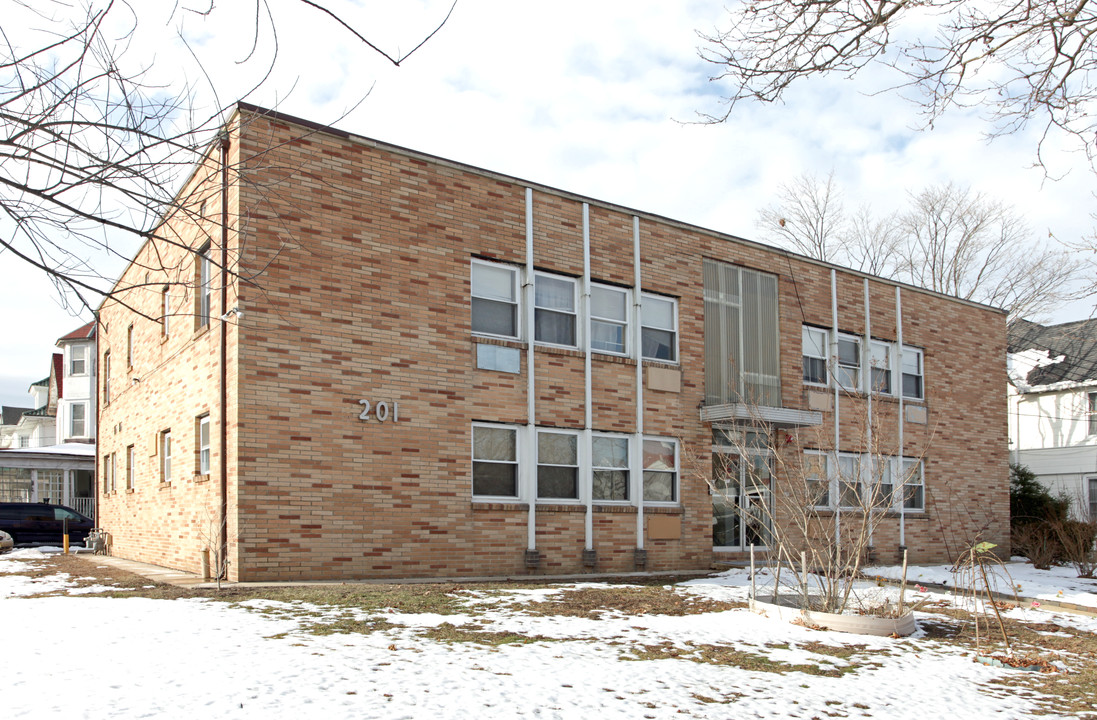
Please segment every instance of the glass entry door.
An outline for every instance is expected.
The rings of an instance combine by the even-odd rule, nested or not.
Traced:
[[[763,548],[768,547],[772,540],[772,459],[769,452],[763,449],[733,448],[723,445],[713,445],[713,487],[712,491],[713,511],[713,548],[725,550],[743,550],[753,545]]]

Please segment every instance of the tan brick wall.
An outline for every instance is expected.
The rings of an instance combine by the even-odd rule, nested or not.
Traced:
[[[522,351],[521,375],[476,369],[469,314],[470,259],[478,257],[525,264],[525,186],[516,181],[282,121],[251,119],[231,152],[247,181],[233,184],[231,250],[246,281],[231,286],[245,315],[229,325],[229,477],[231,577],[248,580],[517,574],[526,572],[527,508],[522,503],[474,504],[471,500],[471,422],[526,423],[525,343],[494,341]],[[1008,520],[1004,379],[1004,317],[999,313],[911,289],[903,289],[904,343],[924,348],[928,424],[905,428],[905,451],[926,454],[927,512],[906,522],[906,541],[917,559],[943,559],[978,530],[994,542],[1006,541]],[[679,299],[680,392],[645,391],[644,432],[682,441],[681,507],[646,511],[680,518],[682,538],[646,541],[649,569],[705,569],[711,562],[711,499],[701,475],[709,465],[709,429],[697,420],[704,392],[701,258],[709,257],[779,274],[783,401],[786,407],[805,407],[800,365],[801,324],[830,325],[830,269],[765,248],[649,217],[640,217],[642,289]],[[129,389],[103,409],[100,455],[136,441],[142,474],[135,492],[103,497],[101,523],[115,534],[115,553],[191,570],[197,567],[204,507],[217,500],[220,451],[214,427],[214,473],[208,483],[188,472],[164,488],[155,479],[147,447],[157,431],[171,426],[179,464],[192,468],[195,415],[218,412],[218,322],[207,332],[159,340],[159,326],[110,301],[104,307],[101,349],[118,347],[131,320],[143,335],[137,385],[115,370],[114,382]],[[535,267],[571,276],[582,274],[582,199],[539,187],[533,193]],[[579,429],[583,425],[584,357],[576,351],[537,347],[535,357],[538,425]],[[592,280],[632,286],[632,214],[596,203],[590,205]],[[595,356],[592,360],[594,430],[635,432],[635,360]],[[583,572],[585,510],[563,505],[539,507],[535,517],[541,573]],[[636,507],[596,508],[592,520],[598,571],[632,571],[637,521]],[[864,332],[863,278],[839,271],[839,328]],[[872,336],[895,341],[894,286],[871,280]],[[865,398],[842,398],[843,450],[863,442],[851,419],[864,415]],[[399,421],[359,420],[362,399],[399,405]],[[882,558],[897,551],[897,520],[887,520],[875,542]],[[873,403],[882,425],[895,426],[895,400]],[[146,247],[121,284],[139,279],[153,249]],[[160,250],[185,275],[189,254],[169,246]],[[183,242],[192,248],[202,239],[180,222]],[[154,293],[132,304],[156,307]],[[881,429],[880,440],[894,442],[894,430]],[[217,188],[198,177],[192,187]]]

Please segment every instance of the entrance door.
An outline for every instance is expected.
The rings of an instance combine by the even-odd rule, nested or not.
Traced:
[[[772,542],[772,459],[768,450],[761,448],[733,448],[722,444],[713,446],[713,487],[712,491],[713,511],[713,548],[719,550],[742,550],[754,545],[765,549]]]

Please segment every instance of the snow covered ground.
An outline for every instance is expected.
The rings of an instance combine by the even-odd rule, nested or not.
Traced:
[[[31,579],[26,572],[44,566],[46,556],[32,549],[0,556],[1,718],[294,718],[613,718],[728,717],[1029,718],[1036,708],[1033,691],[990,683],[1022,672],[974,664],[970,652],[927,638],[887,639],[811,630],[737,610],[688,615],[604,614],[598,619],[527,612],[572,587],[612,587],[592,584],[461,594],[461,614],[374,612],[263,600],[231,603],[208,599],[155,600],[139,597],[95,597],[102,587],[78,588],[74,578],[59,573]],[[1097,606],[1093,584],[1075,583],[1068,578],[1011,565],[1013,579],[1027,594],[1070,593],[1071,602]],[[677,587],[676,592],[720,600],[745,599],[747,574],[735,570]],[[1097,633],[1097,620],[1025,607],[1012,611],[1019,617]],[[429,633],[448,628],[524,636],[526,641],[494,645]],[[309,628],[348,619],[377,624],[372,631],[318,634]],[[695,661],[701,647],[736,653],[735,664]],[[911,568],[910,578],[940,583],[934,568]]]

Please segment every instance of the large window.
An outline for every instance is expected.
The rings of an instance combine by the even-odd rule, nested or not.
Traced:
[[[923,355],[921,350],[905,346],[901,349],[902,383],[902,393],[905,398],[918,399],[924,399],[923,376]]]
[[[840,453],[806,450],[804,454],[804,475],[811,505],[820,509],[862,510],[867,506],[879,510],[922,512],[925,508],[925,489],[922,460],[914,458],[899,458],[856,453]]]
[[[592,500],[597,501],[629,501],[629,472],[629,438],[625,436],[601,435],[593,435],[592,440]]]
[[[595,351],[623,355],[628,354],[628,292],[624,289],[594,284],[591,288],[590,311],[590,348]]]
[[[571,432],[542,431],[537,431],[537,498],[542,499],[579,499],[579,479],[578,434]]]
[[[671,439],[645,438],[643,445],[643,497],[645,502],[677,502],[678,494],[677,442]]]
[[[70,346],[70,375],[74,376],[87,374],[86,359],[86,347],[81,345],[79,346]]]
[[[642,355],[644,359],[672,362],[677,362],[677,308],[676,301],[672,299],[643,293],[641,303],[641,337]]]
[[[808,498],[808,502],[812,507],[827,508],[832,507],[828,466],[828,459],[825,453],[814,451],[805,451],[803,470],[805,481],[805,488]]]
[[[196,328],[203,328],[208,326],[210,322],[212,285],[212,264],[210,255],[211,247],[208,242],[200,249],[196,260],[197,264],[196,281],[197,288],[196,297]]]
[[[161,482],[166,483],[170,482],[172,478],[172,439],[170,430],[165,430],[160,433],[159,444],[160,458]]]
[[[903,484],[902,499],[902,505],[905,510],[923,511],[925,507],[925,494],[923,465],[920,459],[902,458],[902,480]]]
[[[870,360],[870,371],[869,378],[871,391],[882,394],[892,394],[892,346],[888,343],[877,341],[871,341],[869,346]]]
[[[863,497],[861,472],[862,474],[861,456],[855,454],[839,453],[837,460],[837,492],[839,504],[843,508],[858,508],[862,506]]]
[[[518,496],[518,434],[516,429],[484,425],[473,425],[473,495],[484,497],[501,497],[514,498]]]
[[[706,404],[747,403],[760,406],[781,407],[778,324],[778,285],[777,276],[707,259],[703,263],[704,304],[705,380]]]
[[[576,280],[570,278],[539,273],[535,277],[535,341],[542,343],[573,347],[577,346],[576,331]]]
[[[86,422],[87,406],[85,403],[72,403],[70,406],[70,419],[69,436],[75,438],[84,437],[87,433],[87,426]]]
[[[802,351],[803,379],[805,383],[824,385],[828,384],[827,363],[828,352],[827,347],[828,331],[816,327],[804,326],[802,330]]]
[[[206,414],[197,418],[197,447],[198,451],[197,464],[198,475],[208,475],[210,472],[210,416]]]
[[[518,269],[510,266],[474,261],[471,269],[472,309],[472,332],[482,334],[514,338],[519,336],[518,311]]]

